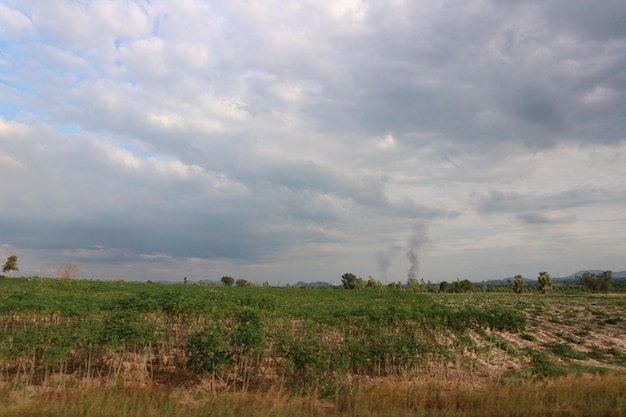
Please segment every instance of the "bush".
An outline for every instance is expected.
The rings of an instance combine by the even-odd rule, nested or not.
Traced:
[[[566,372],[554,362],[550,359],[548,354],[544,352],[535,351],[530,353],[532,370],[533,375],[540,378],[546,378],[553,377],[562,376],[566,374]]]
[[[218,371],[231,364],[231,358],[226,341],[226,332],[222,324],[223,323],[213,322],[208,329],[191,335],[188,340],[186,347],[188,358],[186,365],[188,370],[194,373],[199,374]]]

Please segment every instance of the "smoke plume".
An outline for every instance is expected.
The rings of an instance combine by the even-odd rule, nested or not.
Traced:
[[[406,255],[410,265],[408,272],[408,278],[416,278],[419,267],[419,258],[418,253],[427,241],[426,227],[422,224],[417,224],[412,229],[412,233],[407,242],[407,250]]]
[[[388,269],[391,265],[391,261],[386,253],[380,250],[377,254],[377,259],[379,271],[381,275],[381,278],[386,281],[387,279],[387,271]]]

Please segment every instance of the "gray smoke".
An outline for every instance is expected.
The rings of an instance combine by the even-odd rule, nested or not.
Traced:
[[[388,269],[391,265],[391,261],[386,253],[380,250],[377,254],[377,259],[379,271],[380,274],[382,279],[386,281],[387,279],[387,271]]]
[[[407,242],[407,250],[406,255],[410,265],[408,272],[408,278],[416,278],[419,267],[419,258],[418,253],[427,241],[426,228],[423,224],[417,224],[412,229],[412,233]]]

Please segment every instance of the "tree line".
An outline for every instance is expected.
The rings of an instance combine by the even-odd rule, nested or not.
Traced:
[[[409,277],[404,285],[401,281],[388,283],[387,288],[406,289],[412,292],[442,292],[459,293],[470,292],[478,290],[484,292],[497,289],[492,285],[491,289],[483,279],[479,286],[466,279],[451,282],[443,281],[438,284],[433,284],[430,280],[426,281],[423,278],[419,280],[415,277]],[[600,273],[585,272],[581,275],[575,277],[577,285],[592,292],[605,292],[615,290],[612,271],[608,270]],[[348,272],[341,276],[342,287],[349,290],[369,288],[381,289],[385,286],[378,280],[370,275],[367,280]],[[507,291],[520,294],[527,290],[526,279],[519,274],[512,279],[506,279],[506,285]],[[537,278],[536,289],[545,294],[551,291],[554,287],[551,276],[548,272],[542,271]],[[64,262],[58,269],[58,275],[62,278],[76,278],[78,274],[78,266],[70,262]],[[223,286],[230,287],[234,285],[238,287],[256,287],[256,284],[245,279],[236,279],[230,276],[222,276],[220,282]],[[17,255],[10,255],[3,266],[2,273],[8,273],[15,271],[19,271]],[[270,287],[269,283],[265,281],[261,286]],[[183,282],[187,285],[187,276]],[[198,281],[201,286],[202,281]],[[622,287],[626,287],[623,283]]]

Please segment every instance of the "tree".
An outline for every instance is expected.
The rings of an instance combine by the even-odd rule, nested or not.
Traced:
[[[599,277],[595,274],[591,273],[587,271],[582,274],[582,276],[578,276],[576,277],[580,283],[582,285],[592,291],[597,291],[599,288]]]
[[[358,281],[362,279],[359,278],[355,275],[351,273],[344,273],[341,278],[342,279],[342,283],[345,289],[356,289],[358,286]]]
[[[471,292],[474,290],[474,286],[468,279],[460,280],[458,277],[457,280],[452,283],[449,291],[453,293],[460,293]]]
[[[248,281],[244,279],[239,279],[235,281],[235,285],[238,287],[247,287],[248,285]]]
[[[75,278],[78,274],[78,267],[76,264],[69,262],[63,262],[59,267],[57,271],[58,276],[61,278],[70,279]]]
[[[234,283],[235,282],[234,278],[233,278],[229,276],[223,276],[221,279],[222,286],[223,285],[229,287],[231,287]]]
[[[549,273],[547,272],[541,272],[539,273],[538,282],[538,287],[542,292],[544,295],[552,289],[552,281]]]
[[[523,276],[518,274],[514,278],[513,286],[513,290],[517,293],[520,294],[523,292],[525,284]]]
[[[17,256],[13,255],[12,255],[8,257],[6,262],[3,267],[2,272],[5,273],[10,273],[10,271],[19,271],[19,268],[17,264]]]
[[[586,287],[590,290],[594,292],[599,291],[607,291],[613,288],[613,284],[612,271],[605,271],[601,274],[591,273],[587,271],[582,274],[582,276],[577,276],[578,281],[579,279],[580,284]]]
[[[442,292],[448,292],[449,288],[449,283],[446,281],[442,281],[439,286],[439,291]]]
[[[601,281],[600,290],[603,291],[608,291],[612,289],[613,289],[613,282],[612,271],[608,270],[609,271],[604,271],[601,276]]]
[[[378,289],[382,288],[382,283],[373,277],[372,276],[368,276],[368,280],[365,286],[367,288],[378,288]]]
[[[460,280],[459,289],[460,291],[458,292],[472,292],[474,288],[473,284],[469,281],[469,280],[465,279],[461,281]]]
[[[412,277],[407,279],[407,287],[409,291],[414,292],[420,292],[419,282],[417,278]]]

